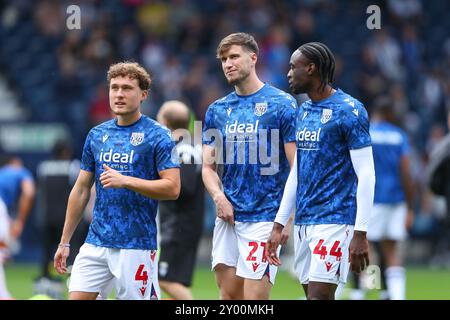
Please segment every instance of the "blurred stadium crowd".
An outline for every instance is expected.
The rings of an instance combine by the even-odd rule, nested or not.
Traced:
[[[290,54],[303,43],[311,41],[324,41],[336,54],[337,65],[335,84],[364,103],[369,112],[375,98],[382,94],[389,94],[394,102],[400,125],[409,133],[413,149],[413,173],[419,197],[417,201],[416,222],[411,233],[412,239],[424,237],[438,251],[440,235],[439,220],[446,213],[442,203],[427,190],[424,183],[424,174],[430,150],[446,133],[446,108],[450,108],[450,3],[446,1],[397,0],[375,1],[381,9],[381,30],[370,30],[366,27],[367,9],[374,1],[292,0],[277,1],[261,0],[219,0],[213,1],[191,0],[78,0],[63,1],[55,0],[8,0],[0,2],[0,124],[13,123],[25,126],[30,123],[65,124],[79,158],[85,136],[91,126],[110,118],[106,72],[110,64],[122,60],[137,60],[150,71],[153,81],[150,97],[143,107],[144,113],[154,117],[164,101],[171,99],[183,100],[191,107],[196,119],[202,120],[209,104],[231,90],[224,80],[220,65],[215,56],[216,47],[221,38],[232,32],[243,31],[253,34],[260,46],[259,74],[261,79],[289,92],[286,76]],[[66,26],[67,6],[77,4],[81,10],[81,30],[69,30]],[[42,155],[37,153],[26,158],[26,163],[32,170]]]

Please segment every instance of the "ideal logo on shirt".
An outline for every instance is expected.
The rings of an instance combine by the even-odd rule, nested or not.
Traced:
[[[127,153],[113,152],[113,149],[108,150],[110,151],[104,152],[100,152],[100,156],[99,160],[102,162],[116,163],[127,164],[132,164],[133,162],[134,150],[133,150],[129,153]]]
[[[258,119],[255,123],[240,123],[236,120],[231,124],[227,123],[225,128],[225,132],[226,134],[239,133],[257,133],[258,129],[259,121]]]
[[[319,145],[320,139],[321,128],[320,128],[316,130],[308,130],[306,127],[301,130],[298,130],[296,133],[297,146],[299,149],[306,150],[317,150],[319,149]]]
[[[296,133],[296,140],[299,141],[314,141],[312,142],[318,141],[316,142],[320,141],[320,136],[321,128],[315,131],[311,130],[308,130],[306,127],[302,129],[304,130],[298,131]]]

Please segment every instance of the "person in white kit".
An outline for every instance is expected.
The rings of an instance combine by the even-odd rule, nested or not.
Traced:
[[[349,267],[355,272],[360,273],[369,263],[369,246],[366,236],[373,200],[375,177],[368,118],[366,110],[359,101],[340,90],[332,87],[335,64],[334,56],[327,46],[317,41],[301,45],[291,56],[288,78],[291,89],[295,94],[306,93],[310,99],[302,104],[297,115],[296,130],[297,151],[270,237],[267,243],[267,256],[271,264],[281,265],[277,250],[283,228],[289,218],[292,209],[296,204],[295,224],[299,226],[298,241],[295,252],[298,276],[308,299],[334,300],[337,286],[342,286],[346,283]]]

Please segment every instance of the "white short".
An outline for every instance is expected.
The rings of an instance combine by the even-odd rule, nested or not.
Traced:
[[[340,283],[345,284],[347,280],[350,265],[348,259],[348,253],[350,242],[353,236],[353,230],[354,226],[350,225],[325,224],[321,225],[301,225],[295,236],[297,237],[294,264],[300,283],[306,284],[312,281],[316,282],[331,283],[338,285]]]
[[[407,211],[407,207],[405,203],[399,203],[395,204],[374,204],[372,211],[367,234],[368,241],[393,240],[399,241],[404,240],[407,236],[406,223]]]
[[[212,261],[213,271],[217,264],[224,264],[228,266],[235,267],[237,276],[248,279],[261,279],[264,275],[268,276],[270,283],[274,284],[277,271],[277,267],[269,264],[264,255],[266,242],[272,230],[273,222],[258,222],[254,223],[246,222],[236,222],[234,227],[220,218],[216,218],[213,236]],[[277,249],[279,254],[281,246]]]
[[[72,269],[69,287],[69,292],[75,291],[86,292],[98,292],[100,297],[104,298],[107,297],[112,286],[111,281],[116,290],[116,295],[117,299],[130,300],[156,300],[160,298],[160,292],[157,275],[157,259],[156,250],[115,249],[111,248],[100,247],[85,243],[80,249],[79,253],[76,258]]]

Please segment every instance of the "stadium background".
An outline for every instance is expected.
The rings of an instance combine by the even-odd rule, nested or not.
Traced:
[[[261,79],[289,92],[286,77],[290,53],[304,42],[319,41],[326,43],[336,55],[337,65],[334,84],[361,100],[369,111],[374,98],[385,92],[393,98],[400,124],[409,134],[413,148],[413,176],[417,193],[415,222],[404,248],[406,263],[411,269],[408,274],[425,274],[436,281],[448,295],[434,296],[431,291],[421,298],[450,298],[450,282],[441,281],[450,267],[448,230],[443,229],[445,206],[442,199],[432,195],[425,185],[424,176],[430,150],[447,132],[445,110],[450,107],[450,2],[417,0],[359,1],[305,0],[294,1],[242,0],[191,1],[185,0],[115,0],[107,1],[7,0],[0,3],[0,151],[19,155],[34,174],[39,161],[49,158],[51,147],[56,140],[66,137],[72,140],[78,159],[86,133],[93,126],[109,118],[108,91],[105,74],[110,64],[122,60],[134,60],[143,64],[151,73],[153,81],[150,97],[143,105],[144,114],[154,117],[162,103],[169,99],[183,99],[192,109],[194,118],[201,121],[209,104],[230,91],[214,52],[220,39],[231,32],[244,31],[254,35],[260,46],[261,52],[257,68]],[[7,272],[13,279],[8,282],[14,295],[13,282],[25,278],[20,274],[14,278],[15,270],[21,270],[32,283],[33,264],[38,262],[41,256],[39,211],[35,205],[21,240],[21,248],[7,268]],[[214,215],[212,205],[208,202],[204,238],[199,255],[199,266],[204,274],[209,261],[209,247]],[[69,30],[66,25],[67,7],[73,4],[80,6],[81,30]],[[369,30],[365,23],[370,16],[365,9],[374,3],[381,8],[381,30]],[[218,294],[212,286],[213,299]],[[408,297],[417,298],[408,291]]]

